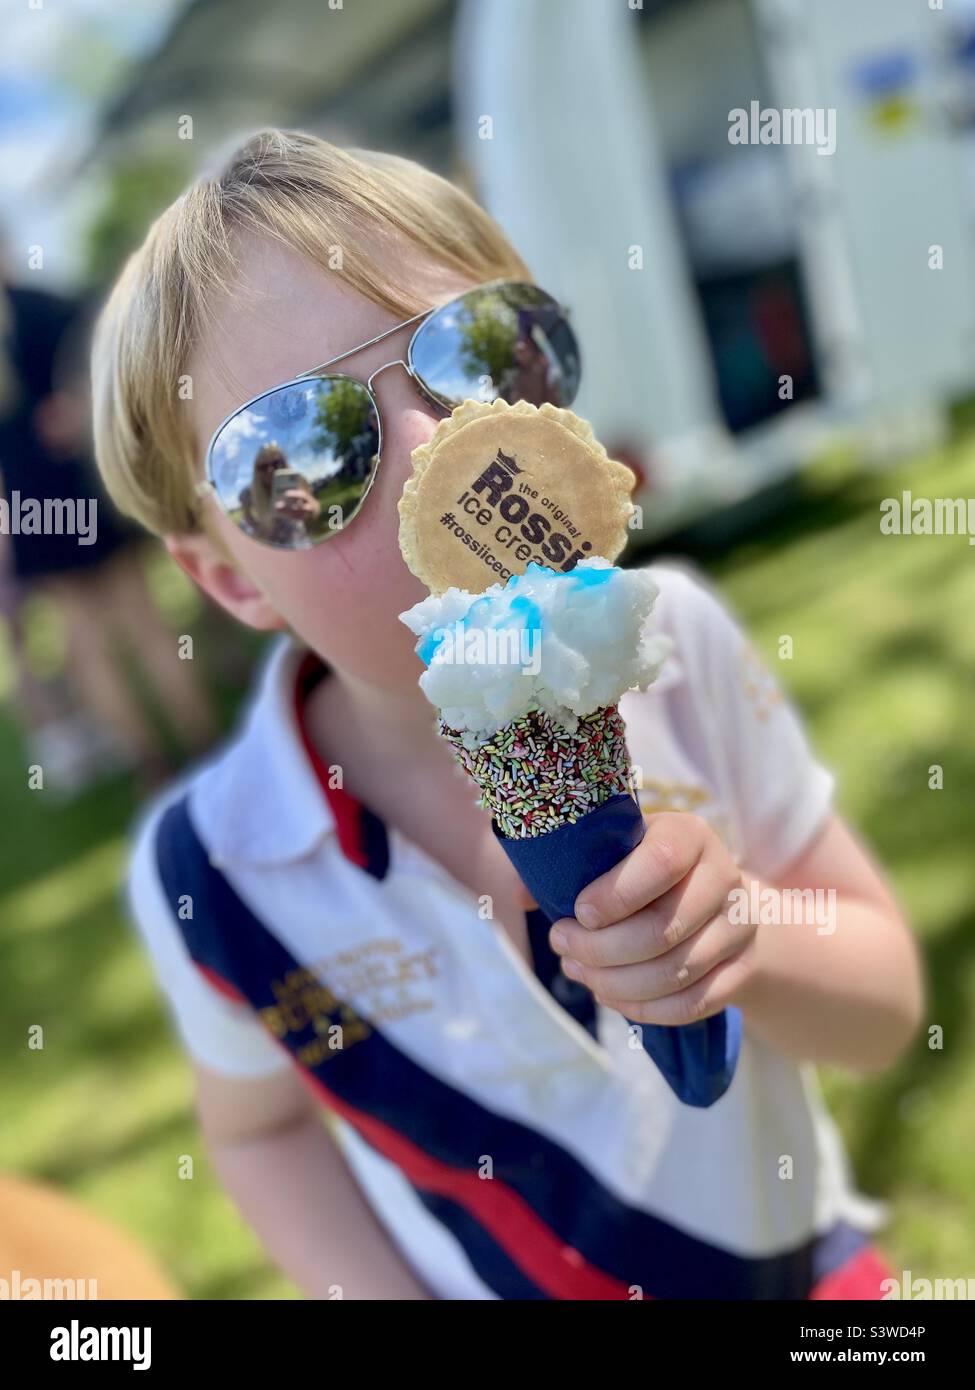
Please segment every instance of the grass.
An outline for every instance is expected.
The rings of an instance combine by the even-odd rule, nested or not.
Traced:
[[[192,1113],[189,1069],[170,1031],[146,954],[125,916],[119,888],[127,854],[125,838],[140,803],[130,779],[121,776],[68,805],[54,806],[42,793],[28,790],[23,744],[9,716],[0,719],[0,826],[0,975],[2,994],[0,1013],[0,1167],[52,1182],[125,1228],[152,1251],[179,1290],[198,1298],[264,1298],[296,1296],[293,1287],[270,1264],[215,1179]],[[198,632],[203,622],[202,606],[180,574],[159,554],[151,563],[159,604],[180,632]],[[217,690],[228,722],[240,694],[216,679]],[[36,614],[40,645],[57,644],[49,632],[50,614]],[[44,1030],[43,1049],[27,1048],[28,1029],[40,1023]],[[179,1176],[187,1155],[193,1160],[193,1179]]]
[[[827,1098],[846,1140],[860,1189],[889,1201],[892,1221],[883,1241],[895,1267],[933,1278],[969,1277],[975,1265],[975,1195],[968,1177],[975,1140],[975,871],[968,816],[975,777],[971,676],[975,647],[973,556],[964,538],[882,537],[878,525],[878,501],[908,488],[925,497],[970,495],[975,443],[963,438],[942,452],[881,476],[822,464],[803,478],[789,507],[732,549],[703,560],[806,718],[819,756],[838,773],[840,807],[881,857],[924,945],[931,983],[930,1023],[943,1029],[944,1049],[931,1050],[923,1036],[898,1068],[876,1079],[821,1072]],[[23,747],[10,717],[0,717],[0,992],[0,1088],[0,1166],[52,1181],[134,1233],[191,1298],[293,1297],[294,1289],[269,1265],[216,1182],[192,1118],[188,1067],[168,1028],[146,957],[124,917],[117,887],[126,855],[126,832],[138,805],[134,788],[122,777],[59,809],[27,786]],[[161,607],[180,631],[199,630],[201,607],[182,578],[159,556],[152,568]],[[36,615],[40,659],[58,643],[48,614]],[[212,670],[228,720],[240,692]],[[44,1050],[27,1048],[27,1029],[44,1026]],[[779,637],[793,638],[793,660],[778,661]],[[929,767],[943,768],[944,790],[929,790]],[[178,1176],[186,1154],[195,1160],[191,1182]]]
[[[892,1221],[882,1240],[895,1266],[934,1278],[969,1278],[975,1268],[975,1196],[970,1179],[975,1126],[975,863],[971,848],[971,809],[975,770],[975,742],[972,738],[972,671],[975,654],[973,553],[964,537],[880,536],[879,501],[906,488],[925,498],[971,496],[975,444],[970,437],[892,473],[837,476],[826,466],[808,475],[788,513],[727,555],[712,557],[707,568],[806,717],[818,755],[837,774],[839,808],[879,856],[923,945],[930,985],[928,1024],[943,1029],[943,1048],[931,1048],[926,1030],[901,1064],[880,1078],[862,1079],[823,1069],[824,1091],[846,1141],[860,1189],[889,1201]],[[778,660],[779,638],[793,638],[793,660]],[[931,788],[934,767],[942,768],[943,790]]]

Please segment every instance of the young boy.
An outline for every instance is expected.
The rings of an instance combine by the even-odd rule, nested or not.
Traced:
[[[397,503],[418,446],[455,401],[477,393],[453,308],[407,353],[421,314],[491,282],[506,282],[521,325],[537,322],[528,271],[491,219],[457,188],[392,155],[343,151],[309,135],[266,130],[247,141],[218,174],[199,180],[159,219],[122,274],[98,326],[93,361],[97,456],[115,502],[156,534],[193,580],[242,623],[283,634],[273,642],[240,734],[151,808],[141,825],[130,878],[131,904],[194,1065],[200,1120],[222,1181],[275,1260],[310,1297],[395,1298],[879,1298],[886,1268],[870,1242],[879,1210],[852,1190],[840,1142],[816,1092],[816,1061],[875,1073],[903,1053],[923,1017],[923,988],[916,947],[878,871],[831,808],[832,778],[813,759],[800,726],[715,596],[676,567],[654,566],[661,593],[651,622],[675,644],[656,685],[622,700],[632,761],[643,769],[647,838],[579,897],[573,920],[541,923],[457,768],[417,683],[422,669],[398,615],[426,595],[399,554]],[[625,1022],[681,1024],[731,1006],[741,1009],[745,1036],[732,1086],[709,1110],[680,1104]],[[290,494],[323,501],[318,520],[302,511],[299,543],[260,536],[239,505],[260,448],[286,442],[301,485]],[[780,888],[836,890],[829,921],[760,926],[730,904]],[[480,329],[506,342],[487,297]]]

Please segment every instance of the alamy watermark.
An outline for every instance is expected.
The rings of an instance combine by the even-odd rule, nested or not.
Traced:
[[[729,143],[736,145],[806,145],[815,146],[818,156],[834,155],[836,148],[836,108],[763,108],[758,100],[752,100],[747,108],[734,108],[729,113]]]
[[[975,1278],[940,1279],[914,1278],[911,1270],[903,1270],[899,1279],[887,1278],[881,1281],[881,1299],[911,1301],[972,1300],[975,1296]]]
[[[796,925],[815,926],[817,935],[832,935],[836,929],[836,890],[832,888],[776,888],[751,879],[748,885],[733,889],[729,895],[727,917],[733,925]]]
[[[9,1278],[0,1277],[0,1301],[73,1300],[97,1301],[97,1279],[40,1277],[24,1276],[20,1269],[11,1269]]]
[[[0,496],[0,533],[10,535],[67,534],[76,536],[79,545],[92,545],[97,540],[97,498],[47,498],[41,499],[24,496],[15,488],[8,498]]]
[[[102,1326],[82,1325],[78,1319],[72,1319],[68,1325],[54,1327],[51,1332],[50,1360],[55,1361],[130,1361],[134,1371],[148,1370],[151,1366],[151,1328],[147,1326]]]
[[[916,497],[909,491],[904,491],[899,498],[890,496],[880,502],[880,530],[882,535],[968,535],[970,545],[975,543],[975,498],[936,498]]]
[[[470,627],[461,619],[448,626],[435,629],[431,635],[436,644],[429,665],[464,665],[479,666],[492,665],[520,667],[523,675],[536,675],[540,672],[542,630],[538,628],[505,628],[501,629]]]

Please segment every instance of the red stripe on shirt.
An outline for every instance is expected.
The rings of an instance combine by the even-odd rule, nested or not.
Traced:
[[[236,1003],[244,1004],[251,1008],[250,1003],[238,989],[211,968],[198,962],[194,962],[212,987],[222,995]]]
[[[361,868],[368,869],[368,858],[362,831],[360,803],[343,788],[332,785],[332,771],[322,758],[310,737],[304,721],[304,703],[310,678],[323,664],[315,653],[309,651],[303,657],[298,669],[295,682],[294,705],[296,722],[306,754],[315,773],[335,820],[338,843],[345,857]]]
[[[483,1179],[473,1173],[436,1160],[391,1127],[342,1099],[305,1068],[297,1066],[298,1075],[321,1101],[353,1126],[369,1144],[396,1166],[415,1187],[457,1202],[488,1232],[516,1266],[549,1297],[562,1300],[630,1300],[630,1287],[587,1262],[584,1257],[548,1227],[516,1191],[497,1179]],[[208,982],[228,998],[245,1002],[237,989],[211,968],[196,963]],[[280,1039],[274,1039],[294,1063],[294,1056]]]
[[[568,1245],[542,1221],[518,1193],[496,1178],[485,1179],[435,1160],[401,1134],[333,1094],[319,1078],[301,1068],[298,1072],[318,1097],[355,1128],[370,1145],[397,1166],[414,1186],[457,1202],[488,1232],[515,1266],[550,1298],[561,1300],[630,1300],[630,1286],[588,1263],[578,1251]]]
[[[888,1279],[898,1281],[884,1259],[876,1249],[868,1246],[858,1252],[843,1264],[818,1281],[809,1294],[809,1300],[880,1300],[883,1296],[882,1282]]]

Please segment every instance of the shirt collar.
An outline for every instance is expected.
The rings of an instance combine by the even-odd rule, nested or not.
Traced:
[[[203,769],[194,789],[194,806],[202,831],[207,834],[214,860],[269,866],[298,859],[312,853],[327,836],[337,833],[337,816],[306,750],[296,710],[295,694],[299,672],[311,653],[289,636],[273,641],[260,668],[256,690],[246,710],[242,730],[234,742]]]

